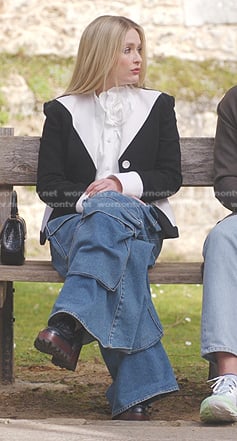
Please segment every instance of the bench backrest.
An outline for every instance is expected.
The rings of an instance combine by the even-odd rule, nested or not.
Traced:
[[[0,152],[1,156],[0,167],[0,185],[35,185],[36,181],[36,175],[39,144],[40,138],[27,136],[0,136]],[[213,182],[213,149],[214,139],[202,137],[200,138],[181,138],[182,165],[183,181],[183,186],[212,186]]]
[[[13,186],[32,186],[36,184],[36,177],[38,154],[40,137],[22,136],[9,136],[10,132],[1,132],[0,128],[0,220],[0,224],[5,219],[9,211],[9,206],[10,194]],[[214,138],[199,137],[201,138],[181,138],[182,169],[183,177],[183,186],[213,186],[213,156]]]

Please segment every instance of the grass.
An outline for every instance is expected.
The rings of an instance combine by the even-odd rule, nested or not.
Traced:
[[[152,87],[159,90],[166,91],[172,95],[178,100],[191,101],[198,100],[204,97],[209,100],[217,96],[220,97],[231,87],[236,84],[236,63],[225,61],[212,60],[198,61],[184,60],[173,57],[168,58],[153,60],[148,69],[148,80]]]
[[[207,377],[207,363],[200,358],[200,323],[202,287],[193,285],[151,285],[153,301],[159,313],[164,329],[164,334],[163,343],[168,353],[176,374],[184,378],[202,379]],[[15,360],[16,366],[21,366],[28,367],[37,365],[43,366],[48,364],[48,357],[34,349],[33,342],[40,329],[46,325],[48,316],[60,288],[60,284],[34,283],[29,283],[17,282],[15,286]],[[88,361],[100,358],[100,353],[96,342],[83,347],[81,358],[83,360]]]
[[[57,90],[64,90],[71,74],[74,62],[73,58],[60,58],[56,56],[30,56],[30,57],[20,53],[16,55],[11,55],[2,53],[0,57],[1,68],[0,83],[4,84],[5,79],[9,78],[10,74],[17,74],[22,76],[34,94],[37,100],[41,102],[48,100],[54,96],[51,94]]]
[[[208,364],[200,356],[200,324],[202,296],[202,286],[198,285],[151,285],[153,300],[162,322],[164,330],[163,344],[168,354],[175,371],[178,376],[185,377],[196,380],[199,378],[207,378]]]
[[[150,60],[148,67],[147,78],[147,86],[153,88],[163,91],[175,96],[176,100],[192,101],[205,98],[210,99],[217,96],[219,99],[236,81],[236,71],[237,63],[214,60],[197,61],[185,60],[173,57],[164,57],[158,59]],[[22,76],[31,90],[34,94],[36,99],[36,107],[44,102],[49,100],[63,92],[70,79],[75,60],[73,57],[67,58],[61,58],[57,56],[28,56],[24,52],[14,55],[0,53],[0,63],[1,67],[0,80],[0,87],[12,82],[11,75],[16,74]],[[0,124],[6,124],[8,119],[8,112],[7,101],[1,93],[0,98]]]

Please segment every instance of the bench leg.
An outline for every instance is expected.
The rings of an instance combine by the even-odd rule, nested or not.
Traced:
[[[0,383],[5,384],[14,383],[13,360],[13,347],[14,343],[13,338],[13,325],[14,321],[13,312],[13,282],[0,282]]]

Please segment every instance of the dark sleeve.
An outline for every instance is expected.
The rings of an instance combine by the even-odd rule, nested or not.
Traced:
[[[58,101],[54,100],[44,105],[44,112],[46,117],[41,138],[38,161],[37,180],[37,184],[36,189],[39,196],[46,204],[54,208],[60,209],[64,212],[74,212],[76,202],[86,187],[85,183],[73,181],[67,173],[68,139],[71,126],[72,128],[71,116]]]
[[[237,86],[229,90],[219,104],[217,110],[218,119],[215,138],[214,153],[214,189],[216,198],[227,208],[233,211],[237,211]]]
[[[175,112],[174,108],[175,102],[174,98],[166,94],[162,93],[156,103],[157,109],[154,115],[156,115],[156,120],[152,125],[156,125],[158,130],[153,136],[158,138],[156,140],[157,145],[156,152],[155,165],[152,170],[140,170],[138,171],[143,182],[144,190],[142,198],[145,202],[151,202],[152,200],[165,198],[170,196],[177,192],[182,184],[181,163],[181,158],[180,145]]]

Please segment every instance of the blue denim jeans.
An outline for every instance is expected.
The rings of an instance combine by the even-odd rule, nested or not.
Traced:
[[[201,334],[201,355],[209,361],[215,363],[215,353],[220,351],[232,353],[237,356],[237,322],[236,318],[237,304],[237,215],[234,214],[227,217],[217,224],[210,232],[205,241],[203,250],[204,262],[203,297]]]
[[[50,318],[56,314],[64,312],[73,316],[81,323],[86,331],[85,344],[93,339],[98,341],[106,364],[114,382],[107,394],[114,416],[137,403],[158,395],[179,389],[178,388],[170,363],[160,341],[163,332],[161,324],[151,299],[148,275],[148,268],[154,264],[162,246],[162,233],[152,208],[132,198],[111,191],[100,193],[85,201],[83,213],[63,216],[50,221],[47,226],[47,237],[50,242],[53,265],[66,280],[54,305]]]

